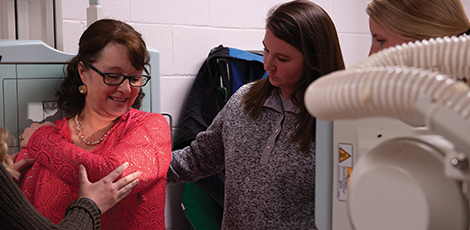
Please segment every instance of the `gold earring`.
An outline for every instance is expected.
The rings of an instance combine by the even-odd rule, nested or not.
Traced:
[[[82,94],[86,94],[87,92],[87,86],[86,85],[83,85],[79,86],[79,92]]]

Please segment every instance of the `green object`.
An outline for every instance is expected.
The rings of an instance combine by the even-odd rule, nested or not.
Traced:
[[[199,188],[196,184],[192,183],[186,183],[184,189],[182,197],[182,204],[183,210],[188,220],[192,226],[196,230],[220,230],[221,228],[223,212],[223,208],[214,200],[207,194]]]
[[[228,92],[226,87],[219,87],[218,89],[224,99],[225,102],[227,102],[228,98]]]

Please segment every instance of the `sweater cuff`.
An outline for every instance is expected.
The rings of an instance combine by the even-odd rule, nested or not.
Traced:
[[[93,226],[100,226],[101,224],[100,222],[101,212],[95,202],[88,198],[81,198],[74,201],[68,206],[66,210],[65,215],[67,215],[67,213],[71,212],[76,209],[80,209],[84,211],[89,214],[90,217],[93,221]]]
[[[84,197],[79,199],[84,199],[89,201],[95,206],[99,213],[99,215],[101,215],[101,211],[97,205],[93,200],[89,198]]]

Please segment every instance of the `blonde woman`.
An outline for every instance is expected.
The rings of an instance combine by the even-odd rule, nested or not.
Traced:
[[[447,36],[460,35],[469,32],[470,24],[462,4],[460,0],[374,0],[369,2],[366,11],[369,16],[370,31],[373,39],[369,55],[389,47],[413,41]]]
[[[19,173],[15,170],[33,163],[33,160],[21,160],[15,164],[7,153],[8,149],[7,141],[11,137],[6,130],[0,128],[0,217],[2,220],[1,229],[100,229],[100,216],[115,204],[129,194],[132,188],[140,182],[136,179],[139,173],[132,173],[116,182],[112,183],[127,167],[127,163],[121,165],[103,179],[93,184],[88,181],[87,173],[84,167],[80,167],[79,177],[80,187],[78,199],[72,202],[66,210],[64,219],[56,225],[39,213],[29,202],[15,183],[12,177],[18,178]]]

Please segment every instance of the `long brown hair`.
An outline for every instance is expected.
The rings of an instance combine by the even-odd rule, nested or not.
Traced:
[[[324,75],[337,70],[344,69],[344,63],[336,30],[334,24],[328,14],[319,6],[312,2],[305,0],[296,0],[273,7],[269,12],[266,22],[266,28],[272,31],[276,37],[287,42],[303,54],[304,62],[303,64],[304,72],[298,83],[299,87],[290,95],[294,104],[301,110],[296,121],[296,129],[291,137],[291,141],[299,143],[298,149],[308,155],[310,150],[310,145],[315,139],[315,118],[308,113],[305,107],[304,100],[304,96],[306,89],[310,83]],[[257,119],[262,109],[263,104],[266,99],[276,87],[270,84],[269,79],[264,79],[254,83],[247,94],[243,98],[244,108],[250,115],[251,119]]]
[[[98,61],[101,56],[101,52],[105,46],[111,42],[115,42],[124,45],[128,50],[130,60],[133,66],[139,70],[144,70],[149,73],[145,66],[149,63],[150,57],[147,51],[146,45],[140,33],[135,30],[129,25],[121,21],[110,19],[102,19],[91,24],[82,35],[79,41],[79,53],[67,63],[66,75],[61,87],[57,93],[58,99],[58,106],[72,116],[79,113],[83,108],[85,104],[85,95],[80,93],[77,88],[83,84],[79,75],[78,68],[80,61],[91,63]],[[142,99],[145,95],[141,89],[132,106],[134,108],[141,108]],[[84,68],[89,68],[85,64]]]

